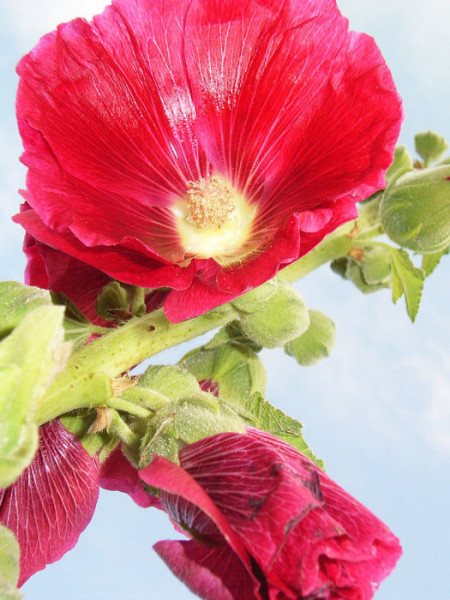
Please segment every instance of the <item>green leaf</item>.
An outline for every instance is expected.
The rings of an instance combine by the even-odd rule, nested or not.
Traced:
[[[78,349],[84,346],[92,333],[90,327],[83,324],[70,318],[65,318],[63,324],[65,331],[65,340],[73,344],[74,350]]]
[[[288,416],[280,410],[271,405],[260,393],[255,393],[247,400],[246,409],[258,419],[256,426],[263,430],[268,432],[285,441],[297,449],[303,454],[310,458],[316,465],[323,469],[324,465],[323,461],[317,458],[304,440],[302,432],[303,425],[298,421]]]
[[[17,589],[17,585],[19,577],[19,572],[20,550],[19,545],[12,531],[0,524],[0,600],[20,600],[24,595]]]
[[[0,412],[2,416],[0,424],[0,487],[6,487],[14,482],[23,470],[30,464],[38,445],[38,425],[36,415],[40,402],[46,402],[45,395],[47,388],[59,371],[63,368],[71,347],[63,341],[64,331],[62,324],[64,308],[51,305],[40,306],[27,314],[9,336],[0,342]]]
[[[51,301],[49,292],[36,287],[27,286],[11,281],[0,282],[0,340],[12,331],[29,312],[40,306],[50,305]]]
[[[448,247],[443,250],[439,252],[428,254],[424,254],[422,257],[422,261],[421,268],[425,273],[427,278],[435,269],[440,262],[441,258],[445,255],[449,253],[450,247]]]
[[[438,161],[445,153],[448,147],[448,144],[444,137],[432,131],[418,133],[415,137],[415,151],[424,159],[424,163],[426,167],[432,162]]]
[[[425,272],[421,269],[415,267],[405,250],[391,248],[391,264],[392,270],[391,277],[392,297],[395,304],[404,293],[408,315],[413,323],[414,322],[418,312],[424,284]]]

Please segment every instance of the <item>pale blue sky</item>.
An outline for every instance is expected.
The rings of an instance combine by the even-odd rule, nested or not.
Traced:
[[[329,474],[386,522],[403,541],[404,555],[393,575],[383,583],[375,598],[379,600],[449,600],[450,480],[450,361],[448,350],[450,327],[448,316],[450,259],[428,280],[416,325],[411,326],[401,301],[394,308],[387,291],[365,297],[325,267],[296,285],[310,307],[322,310],[337,322],[337,344],[331,358],[310,369],[301,368],[281,351],[265,352],[269,379],[268,398],[276,405],[304,422],[306,437],[317,454],[325,460]],[[176,536],[163,514],[135,507],[131,500],[123,495],[103,492],[94,519],[72,552],[31,579],[24,589],[28,600],[124,600],[194,598],[170,573],[150,548],[156,540]],[[448,0],[340,0],[339,5],[354,29],[372,34],[382,49],[404,101],[406,118],[400,139],[411,147],[414,132],[434,128],[450,139],[449,100],[449,39],[450,5]],[[103,9],[103,0],[0,0],[0,69],[2,84],[0,103],[0,279],[22,279],[24,261],[21,253],[22,231],[8,220],[21,202],[16,190],[23,185],[24,171],[19,164],[20,144],[14,120],[15,64],[37,42],[38,38],[62,21],[78,16],[91,16]],[[158,362],[175,362],[187,348],[165,352]]]

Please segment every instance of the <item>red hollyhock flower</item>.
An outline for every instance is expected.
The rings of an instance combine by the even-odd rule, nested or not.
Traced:
[[[19,587],[38,570],[59,559],[77,543],[80,534],[91,520],[98,498],[98,461],[87,453],[77,439],[65,429],[59,421],[56,420],[41,427],[39,448],[32,462],[13,485],[6,489],[0,491],[0,522],[14,532],[20,546],[20,570]]]
[[[251,0],[247,2],[204,0],[117,0],[91,23],[76,19],[46,36],[19,64],[20,85],[17,100],[18,121],[25,148],[23,161],[28,167],[26,199],[31,209],[15,217],[37,241],[80,262],[92,274],[148,288],[170,287],[165,306],[166,315],[174,321],[194,316],[246,292],[275,275],[278,270],[301,257],[338,226],[356,216],[355,203],[384,186],[384,172],[391,162],[403,112],[390,73],[372,38],[347,31],[347,21],[340,15],[334,0]],[[85,286],[98,285],[89,275]],[[59,255],[45,256],[45,264]]]
[[[147,484],[160,490],[162,506],[173,520],[182,526],[193,538],[187,541],[160,541],[154,548],[172,570],[195,593],[208,600],[369,600],[381,581],[390,573],[401,553],[399,541],[379,519],[337,485],[322,471],[295,449],[272,435],[250,428],[246,434],[224,433],[203,440],[183,449],[180,454],[180,466],[157,456],[148,467],[139,472],[141,479]]]

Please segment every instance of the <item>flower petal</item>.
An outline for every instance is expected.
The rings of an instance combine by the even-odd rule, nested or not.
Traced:
[[[141,252],[121,246],[97,246],[93,248],[89,248],[82,244],[73,234],[68,231],[61,233],[46,227],[34,210],[28,210],[15,216],[14,221],[22,224],[29,233],[35,238],[46,245],[55,247],[67,254],[93,267],[98,268],[111,277],[125,283],[146,287],[160,287],[168,285],[176,289],[183,289],[188,286],[194,274],[193,267],[181,268],[176,265],[161,263],[147,256],[140,247]]]
[[[63,427],[59,421],[54,421],[41,427],[39,448],[32,463],[12,486],[0,492],[0,521],[15,533],[21,549],[19,586],[23,584],[34,573],[60,558],[76,544],[80,534],[91,520],[98,497],[98,461],[86,452],[79,441]]]
[[[206,545],[194,540],[189,541],[162,541],[155,544],[154,549],[175,575],[194,593],[207,600],[260,600],[261,596],[255,592],[255,586],[254,582],[235,553],[226,545],[218,546]]]
[[[174,103],[173,95],[179,87],[186,87],[181,65],[181,22],[184,3],[180,3],[178,12],[162,29],[160,12],[154,3],[133,1],[117,2],[91,23],[78,19],[60,26],[57,31],[45,36],[31,53],[24,57],[17,67],[21,80],[17,102],[17,114],[26,149],[23,159],[30,169],[29,179],[30,203],[34,207],[33,195],[39,192],[39,185],[49,177],[62,193],[57,204],[54,198],[46,202],[43,196],[39,205],[40,215],[46,224],[66,226],[78,217],[89,220],[101,232],[106,224],[118,219],[131,225],[129,211],[134,204],[140,207],[165,206],[174,193],[184,192],[187,173],[183,173],[174,144],[178,145],[165,105]],[[164,53],[171,43],[178,63],[162,73],[161,66],[166,64]],[[71,192],[77,194],[78,202],[71,202]],[[83,190],[88,195],[83,202],[80,194]]]
[[[126,493],[141,507],[146,508],[152,506],[160,507],[159,499],[146,492],[137,470],[124,455],[119,446],[108,456],[105,462],[101,464],[99,479],[100,486],[104,489],[112,491],[120,491]]]
[[[384,185],[384,173],[391,160],[402,117],[401,103],[389,72],[372,38],[349,31],[333,0],[298,1],[252,0],[244,4],[230,0],[181,0],[175,3],[144,0],[117,0],[91,23],[76,19],[43,38],[17,67],[21,80],[17,102],[18,120],[25,147],[24,162],[29,167],[26,198],[33,210],[16,218],[35,238],[123,282],[146,287],[168,287],[175,291],[166,302],[167,315],[176,321],[197,315],[258,285],[307,252],[341,223],[356,216],[354,204]],[[171,206],[185,196],[190,185],[213,174],[223,177],[256,209],[250,235],[232,260],[206,280],[201,262],[186,250],[176,226]]]
[[[184,520],[190,519],[198,525],[199,511],[203,513],[209,523],[207,523],[202,519],[203,527],[210,527],[209,521],[214,525],[246,568],[251,573],[250,560],[242,544],[230,527],[227,521],[195,479],[184,470],[170,461],[156,455],[151,464],[139,472],[139,476],[146,484],[156,488],[170,495],[175,509],[179,498],[183,499]]]
[[[274,1],[246,3],[245,9],[230,0],[194,4],[188,15],[186,27],[186,58],[197,115],[195,130],[215,169],[229,177],[250,198],[257,197],[268,224],[273,221],[281,223],[292,211],[310,209],[353,192],[355,202],[384,184],[383,175],[390,163],[402,116],[401,104],[390,74],[374,41],[366,35],[347,32],[347,20],[340,15],[334,2],[285,2],[281,5]]]

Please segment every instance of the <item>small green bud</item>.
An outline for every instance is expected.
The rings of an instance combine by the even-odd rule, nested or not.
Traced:
[[[365,251],[361,265],[362,273],[365,281],[371,285],[375,285],[388,282],[391,272],[391,258],[390,249],[383,247],[373,247],[375,248]]]
[[[278,290],[278,280],[275,278],[266,282],[262,285],[235,299],[232,304],[238,311],[245,313],[252,313],[261,308]]]
[[[431,162],[437,162],[445,153],[448,147],[448,144],[444,137],[432,131],[418,133],[415,137],[415,150],[423,159],[426,168]]]
[[[137,387],[142,388],[150,388],[166,397],[170,400],[175,400],[190,395],[194,396],[202,393],[199,387],[197,379],[185,369],[174,365],[151,365],[146,370],[139,378]]]
[[[98,295],[96,303],[96,311],[99,316],[105,319],[113,319],[118,312],[123,311],[129,311],[129,297],[128,290],[123,287],[119,282],[113,281],[102,288],[102,289]]]
[[[339,257],[341,258],[334,259],[330,264],[332,271],[344,279],[347,279],[346,275],[348,263],[350,259],[346,257]]]
[[[395,148],[394,156],[394,160],[387,172],[386,175],[387,180],[389,181],[397,174],[401,171],[405,172],[414,168],[413,160],[407,148],[403,145],[400,145]]]
[[[240,318],[243,331],[257,343],[268,348],[279,347],[303,333],[309,325],[309,315],[306,305],[303,300],[293,288],[280,280],[277,292],[270,297],[259,310],[252,313],[242,314]]]
[[[450,243],[450,165],[442,165],[430,169],[408,172],[393,180],[385,191],[381,205],[381,221],[386,234],[395,242],[402,246],[423,254],[435,252],[442,250]]]
[[[138,463],[141,468],[149,464],[154,454],[162,455],[177,463],[178,458],[178,452],[185,444],[191,444],[204,438],[220,433],[231,431],[244,433],[246,422],[234,412],[234,411],[211,394],[203,392],[201,396],[187,396],[171,402],[157,411],[155,415],[148,423],[148,428],[146,433],[143,437]]]
[[[323,358],[329,356],[335,342],[335,326],[332,320],[319,311],[313,310],[309,310],[310,324],[307,330],[301,335],[285,345],[285,352],[296,359],[299,364],[303,366],[309,366],[314,364]]]
[[[362,263],[357,261],[350,257],[347,262],[345,278],[351,281],[362,293],[367,294],[373,293],[388,286],[388,282],[374,284],[368,283],[364,277],[362,266]]]

